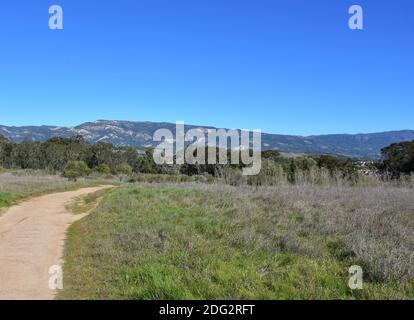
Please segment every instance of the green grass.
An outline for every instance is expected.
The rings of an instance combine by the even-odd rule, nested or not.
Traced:
[[[306,225],[306,217],[295,208],[279,200],[269,208],[261,197],[255,194],[240,196],[236,193],[217,190],[193,190],[175,187],[126,187],[109,191],[96,210],[86,218],[70,226],[65,252],[64,279],[64,290],[59,294],[59,299],[385,299],[401,299],[414,297],[414,282],[400,280],[390,281],[365,282],[363,291],[351,291],[348,286],[348,269],[352,264],[365,264],[335,233],[326,234]]]
[[[24,195],[21,193],[2,192],[1,192],[0,193],[0,209],[11,205],[24,198]]]

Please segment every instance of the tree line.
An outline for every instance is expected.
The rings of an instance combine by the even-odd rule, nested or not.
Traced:
[[[203,165],[195,164],[173,165],[157,165],[153,159],[153,150],[149,149],[145,151],[130,147],[116,147],[108,143],[100,142],[93,144],[86,142],[82,136],[75,136],[70,138],[54,137],[44,142],[32,141],[25,141],[21,143],[15,143],[0,135],[0,167],[11,169],[39,169],[62,173],[66,177],[76,179],[76,177],[87,175],[94,171],[105,174],[120,174],[129,175],[140,173],[163,174],[180,174],[190,176],[205,175],[224,178],[231,183],[240,179],[242,165]],[[313,156],[303,156],[292,158],[286,158],[277,151],[262,151],[262,172],[257,176],[247,178],[249,184],[271,184],[278,179],[284,179],[288,182],[294,183],[301,179],[321,179],[321,173],[339,179],[353,181],[358,179],[360,168],[358,162],[352,159],[344,159],[329,155]],[[414,171],[414,141],[394,144],[382,150],[383,159],[372,166],[379,174],[389,174],[396,178]],[[230,162],[232,152],[228,151],[227,156]],[[215,149],[216,154],[219,158],[219,150]],[[212,150],[206,150],[206,155]]]
[[[115,147],[109,143],[99,142],[95,144],[91,144],[86,142],[82,136],[76,136],[71,138],[55,137],[44,142],[30,141],[25,141],[21,143],[15,143],[0,135],[0,165],[5,168],[32,169],[40,169],[58,172],[63,172],[69,163],[77,161],[85,164],[88,169],[92,170],[103,171],[103,173],[117,173],[118,170],[124,171],[127,166],[133,171],[139,168],[149,172],[158,170],[150,160],[150,155],[145,153],[142,154],[134,148],[126,147]]]

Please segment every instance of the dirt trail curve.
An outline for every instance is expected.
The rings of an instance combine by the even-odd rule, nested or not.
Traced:
[[[86,215],[73,215],[65,209],[65,205],[77,197],[101,190],[112,186],[99,186],[101,187],[85,188],[75,191],[52,194],[30,199],[18,205],[9,208],[0,218],[0,300],[14,300],[18,299],[31,300],[53,299],[56,292],[49,289],[49,267],[56,265],[62,265],[62,259],[66,232],[70,224],[80,219]]]

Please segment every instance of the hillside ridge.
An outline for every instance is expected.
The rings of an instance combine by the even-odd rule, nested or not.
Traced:
[[[152,137],[155,131],[161,128],[165,128],[175,132],[175,124],[166,122],[132,121],[110,120],[98,120],[94,122],[86,122],[73,127],[43,125],[39,126],[6,126],[0,125],[0,134],[16,142],[21,142],[25,140],[38,141],[44,141],[56,136],[69,137],[81,134],[90,143],[107,142],[117,146],[131,146],[141,148],[155,147],[158,143],[153,141]],[[393,143],[414,140],[414,130],[401,130],[384,132],[360,134],[331,134],[304,136],[262,133],[262,146],[264,150],[277,150],[285,153],[302,154],[331,154],[359,158],[379,158],[381,149]],[[186,130],[197,128],[205,130],[215,128],[210,126],[185,125]]]

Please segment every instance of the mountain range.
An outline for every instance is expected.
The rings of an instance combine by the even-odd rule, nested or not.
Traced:
[[[175,124],[171,123],[99,120],[94,122],[89,122],[73,127],[45,126],[0,126],[0,134],[16,142],[21,142],[25,140],[38,141],[43,141],[56,136],[69,137],[82,134],[86,141],[93,143],[100,142],[107,142],[117,146],[131,146],[141,148],[155,147],[159,142],[153,142],[153,135],[156,130],[164,128],[175,132]],[[277,150],[284,153],[293,154],[333,154],[347,157],[373,159],[379,157],[381,149],[393,143],[414,140],[414,130],[402,130],[377,133],[359,134],[342,134],[303,136],[272,134],[262,133],[262,149],[267,150]],[[185,130],[197,128],[205,131],[214,127],[186,125]]]

